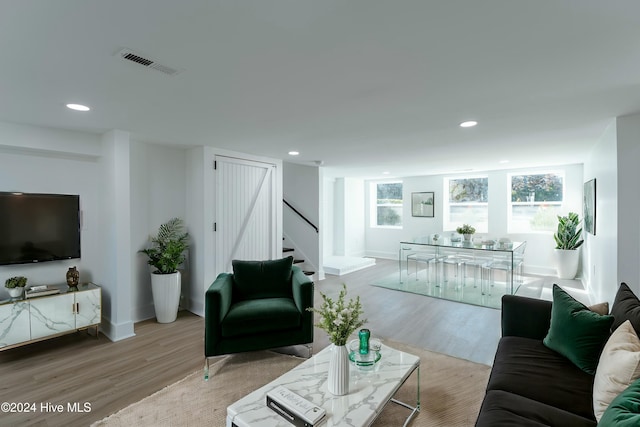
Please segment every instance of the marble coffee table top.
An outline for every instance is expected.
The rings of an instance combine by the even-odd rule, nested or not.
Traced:
[[[227,427],[272,426],[290,427],[292,425],[266,406],[266,394],[280,384],[326,410],[327,416],[326,426],[367,426],[371,424],[400,387],[420,364],[419,357],[394,349],[383,344],[381,350],[382,358],[372,371],[361,371],[350,363],[350,385],[349,394],[342,396],[334,396],[327,390],[327,379],[331,346],[327,347],[316,355],[266,385],[244,397],[227,408]]]

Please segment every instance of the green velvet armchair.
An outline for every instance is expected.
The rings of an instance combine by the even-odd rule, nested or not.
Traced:
[[[214,356],[304,344],[310,349],[313,341],[313,312],[306,309],[313,306],[313,283],[302,271],[299,267],[293,265],[293,257],[288,257],[283,259],[266,261],[232,261],[233,273],[221,273],[205,293],[205,335],[204,340],[205,362],[205,379],[208,379],[208,358]]]

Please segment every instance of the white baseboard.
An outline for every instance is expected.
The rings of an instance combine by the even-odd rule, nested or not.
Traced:
[[[135,336],[134,327],[134,322],[130,321],[117,325],[112,323],[109,319],[103,318],[100,327],[100,331],[112,341],[115,342],[130,338]]]

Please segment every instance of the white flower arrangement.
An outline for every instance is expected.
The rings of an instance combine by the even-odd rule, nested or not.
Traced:
[[[366,323],[367,319],[359,319],[363,312],[359,296],[345,303],[345,299],[347,291],[345,284],[340,292],[337,301],[320,292],[323,299],[323,303],[320,309],[309,308],[307,309],[320,315],[319,322],[314,325],[328,332],[330,342],[338,346],[346,345],[348,339],[351,334]]]

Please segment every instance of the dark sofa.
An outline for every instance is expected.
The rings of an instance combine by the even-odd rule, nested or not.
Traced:
[[[577,427],[598,425],[594,415],[592,398],[594,377],[579,368],[566,358],[543,344],[543,340],[549,331],[552,306],[552,302],[510,295],[505,295],[502,300],[502,337],[499,343],[484,399],[476,423],[476,427],[521,426],[566,426]]]

